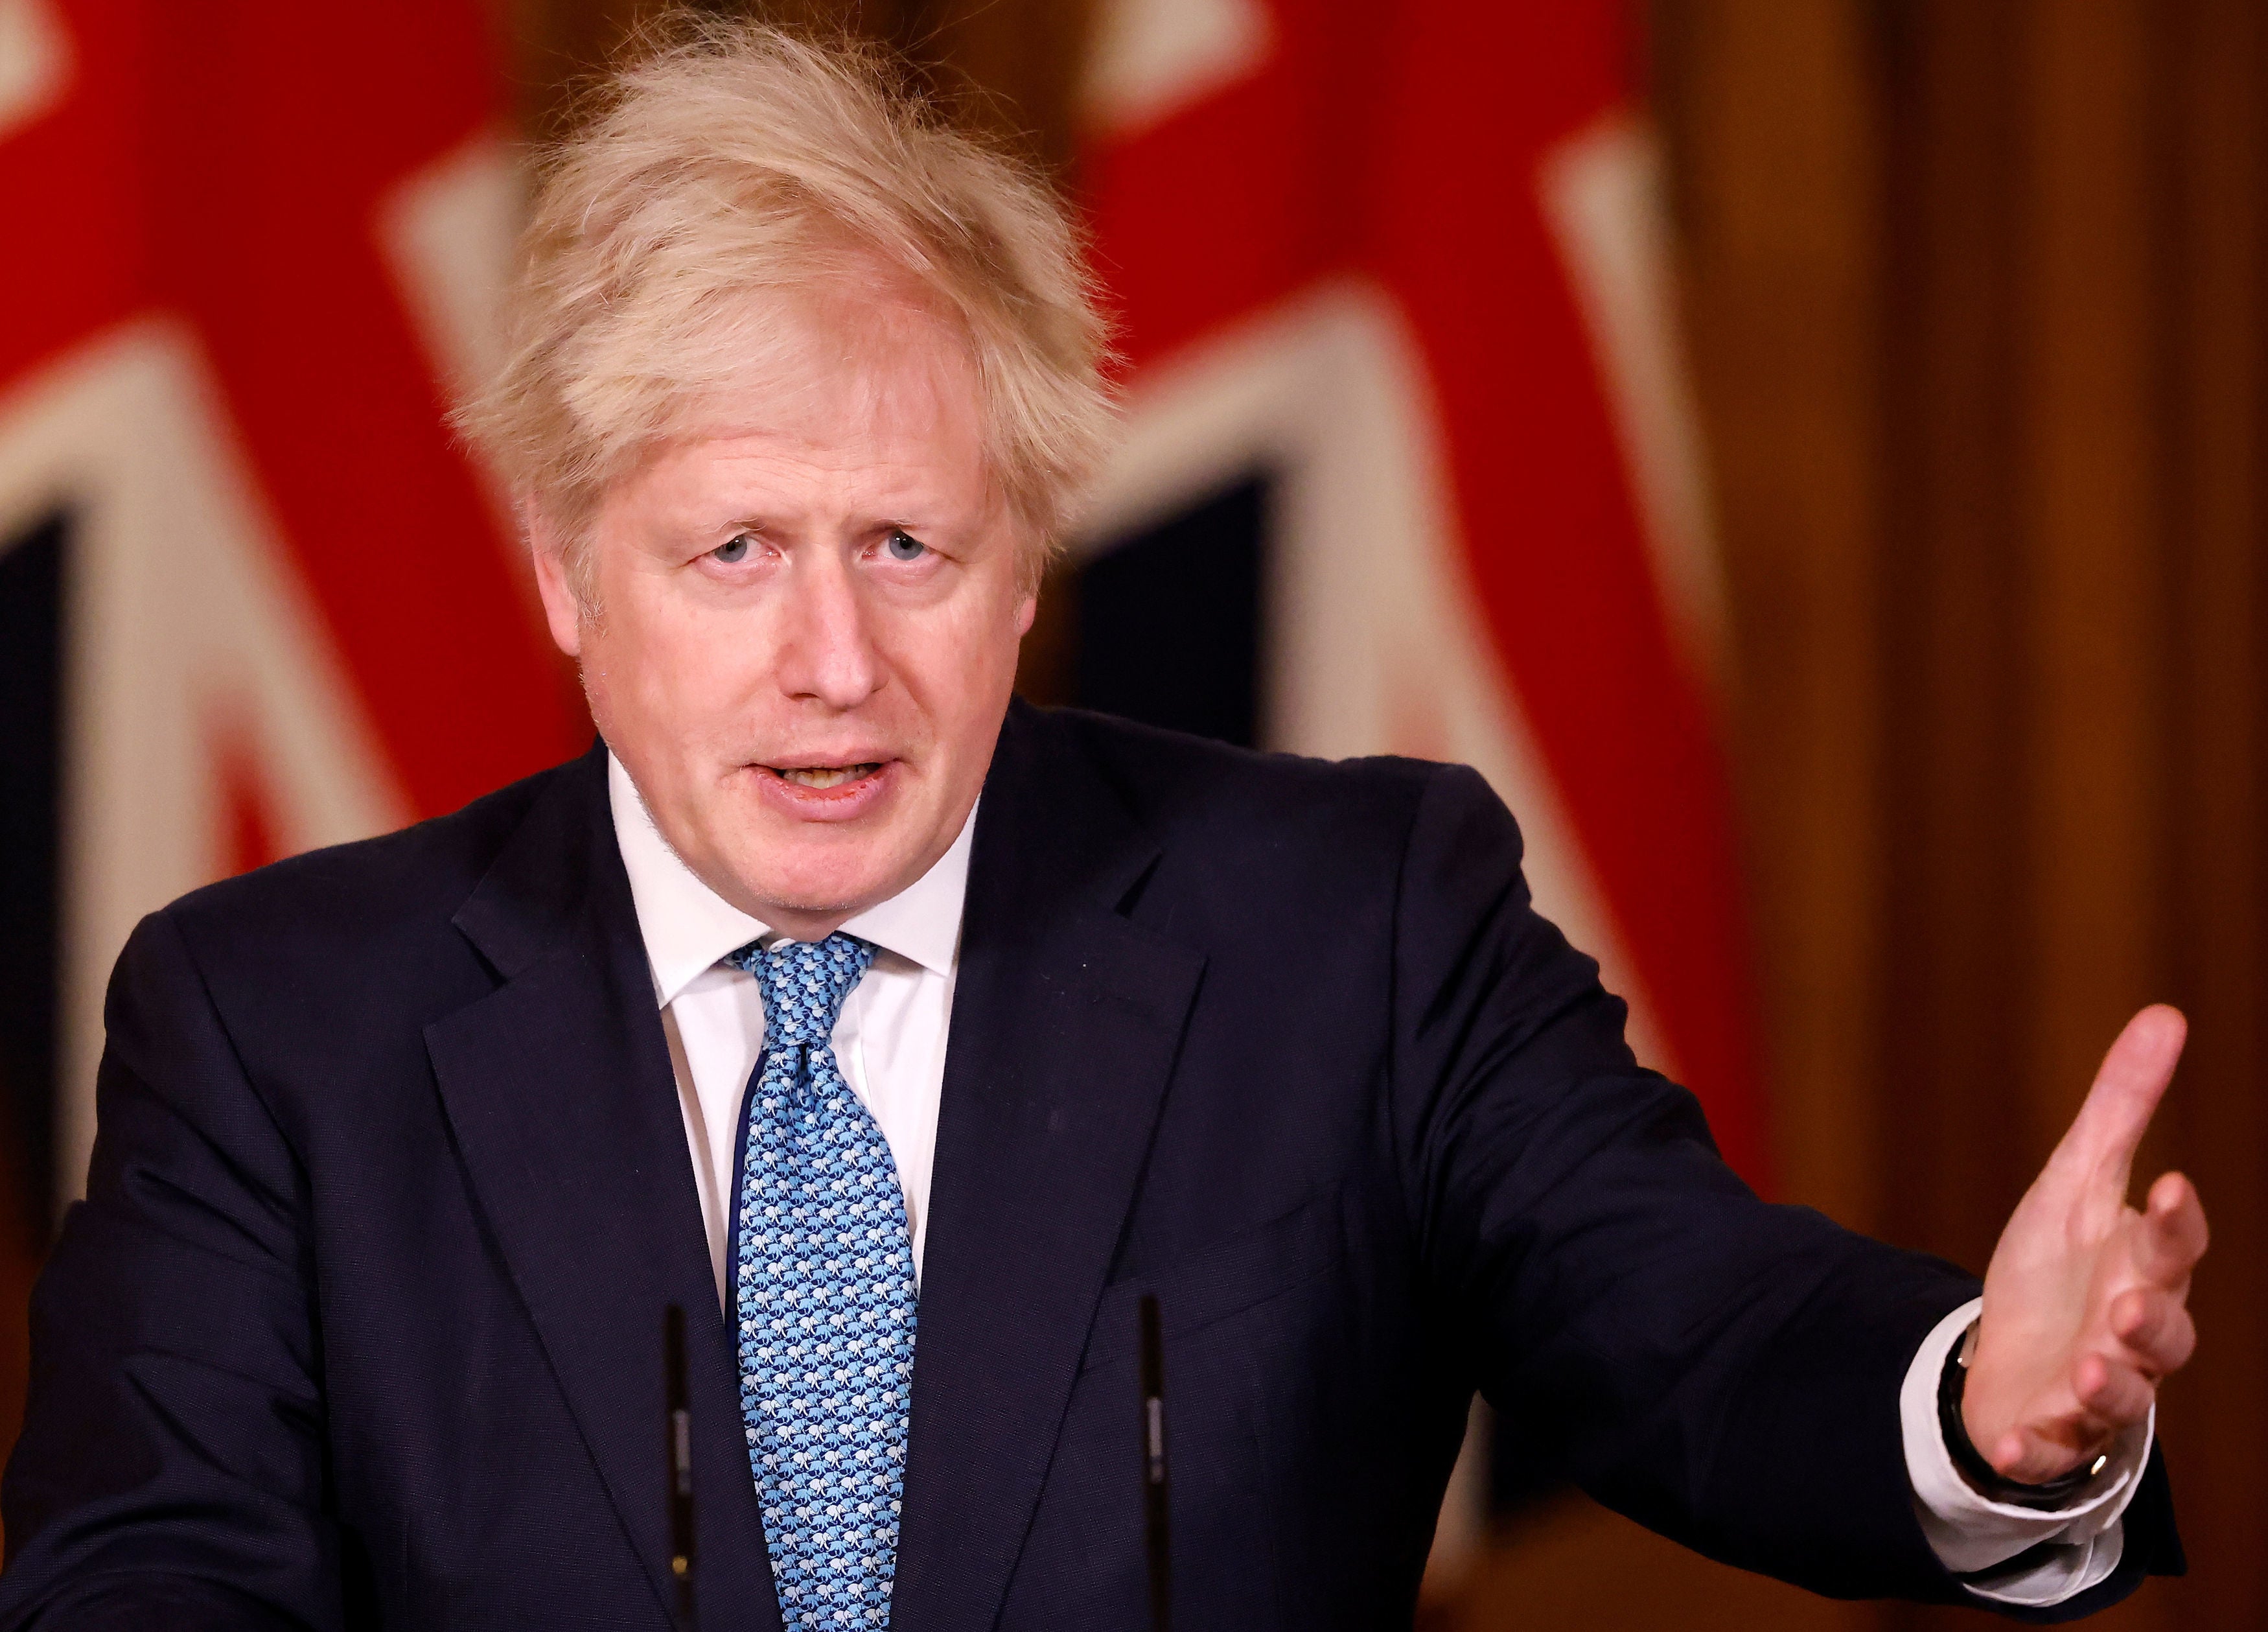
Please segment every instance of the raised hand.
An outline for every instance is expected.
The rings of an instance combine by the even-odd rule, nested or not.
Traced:
[[[2169,1172],[2151,1185],[2144,1211],[2126,1205],[2132,1164],[2140,1140],[2174,1072],[2187,1031],[2183,1015],[2155,1005],[2136,1015],[2112,1045],[2076,1119],[2006,1225],[1987,1271],[1977,1341],[1965,1384],[1962,1416],[1972,1443],[2002,1475],[2028,1483],[2044,1483],[2092,1459],[2151,1408],[2160,1381],[2189,1360],[2197,1335],[2185,1303],[2192,1269],[2206,1247],[2207,1230],[2200,1200],[2186,1177]]]

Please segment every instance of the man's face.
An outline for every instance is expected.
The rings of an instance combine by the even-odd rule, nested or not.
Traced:
[[[578,661],[593,716],[674,850],[724,899],[795,939],[815,939],[917,880],[953,843],[979,794],[1011,691],[1019,643],[1035,606],[1018,581],[1015,529],[984,469],[976,373],[956,338],[925,314],[872,291],[775,308],[789,362],[770,361],[725,430],[672,446],[606,495],[588,540],[595,611],[575,605],[555,540],[534,518],[537,571],[554,639]]]

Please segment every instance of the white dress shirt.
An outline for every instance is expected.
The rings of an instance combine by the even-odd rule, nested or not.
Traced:
[[[719,961],[748,942],[779,940],[766,925],[731,906],[702,882],[663,840],[621,763],[609,757],[609,790],[614,828],[630,881],[670,1052],[721,1303],[725,1297],[735,1148],[742,1097],[762,1048],[764,1016],[755,978]],[[975,811],[951,847],[926,874],[898,895],[846,920],[841,929],[877,947],[872,966],[845,999],[831,1039],[848,1085],[876,1119],[901,1177],[919,1277]],[[1970,1591],[2005,1603],[2040,1606],[2058,1603],[2107,1577],[2121,1558],[2124,1512],[2132,1498],[2151,1444],[2155,1413],[2123,1436],[2106,1466],[2072,1508],[2045,1514],[1985,1501],[1955,1468],[1939,1429],[1935,1391],[1945,1359],[1979,1308],[1975,1301],[1945,1318],[1924,1341],[1909,1368],[1899,1400],[1905,1455],[1921,1528],[1942,1563],[1958,1574],[1984,1570],[2043,1541],[2054,1545],[2041,1562]]]
[[[754,977],[719,960],[753,941],[769,945],[782,938],[711,891],[665,843],[622,765],[609,755],[609,793],[614,827],[630,882],[667,1040],[721,1303],[727,1285],[725,1260],[733,1207],[732,1193],[742,1097],[762,1050],[764,1028],[762,1000]],[[951,846],[924,875],[900,894],[845,921],[841,930],[875,945],[873,962],[844,999],[830,1041],[847,1084],[875,1119],[890,1150],[902,1185],[918,1282],[925,1238],[932,1168],[975,810]]]

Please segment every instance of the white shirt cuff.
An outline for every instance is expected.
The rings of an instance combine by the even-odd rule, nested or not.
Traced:
[[[1991,1501],[1974,1491],[1955,1466],[1940,1430],[1937,1400],[1940,1377],[1948,1355],[1982,1306],[1977,1298],[1945,1317],[1925,1340],[1911,1364],[1901,1392],[1901,1414],[1905,1457],[1919,1521],[1933,1550],[1948,1570],[1962,1577],[1985,1570],[2043,1542],[2052,1544],[2038,1563],[1987,1584],[1964,1583],[1976,1598],[2036,1608],[2060,1603],[2106,1578],[2116,1569],[2123,1552],[2123,1514],[2133,1497],[2148,1456],[2154,1429],[2154,1410],[2116,1441],[2103,1469],[2069,1508],[2045,1512]]]

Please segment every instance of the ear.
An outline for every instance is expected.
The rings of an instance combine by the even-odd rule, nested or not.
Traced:
[[[1023,595],[1018,604],[1015,614],[1016,632],[1020,639],[1031,630],[1035,617],[1037,594],[1036,591]]]
[[[581,610],[568,580],[565,558],[565,541],[537,500],[532,496],[522,498],[519,509],[536,580],[551,635],[557,647],[571,659],[580,657]]]

